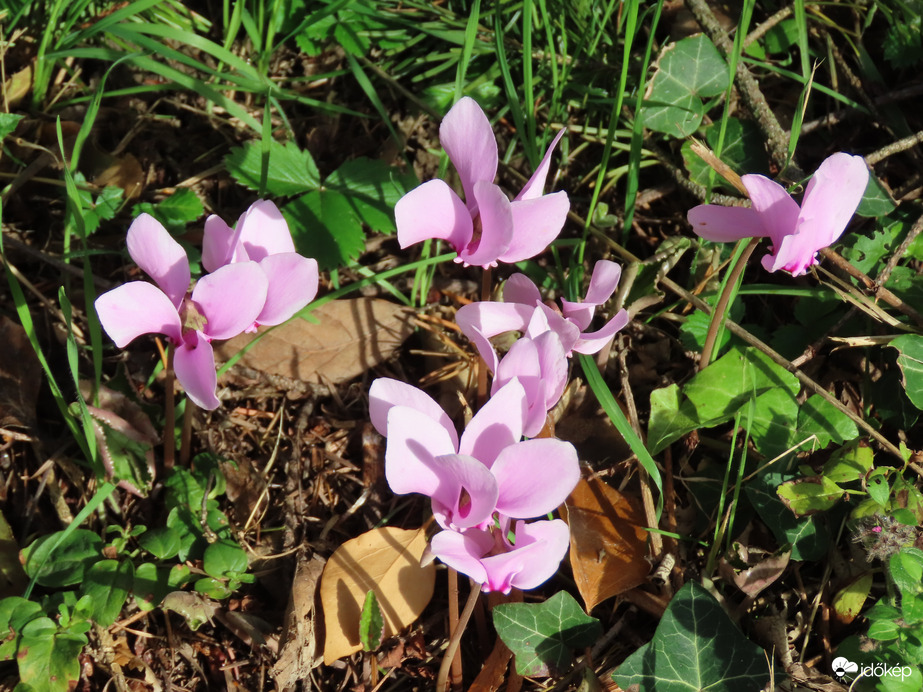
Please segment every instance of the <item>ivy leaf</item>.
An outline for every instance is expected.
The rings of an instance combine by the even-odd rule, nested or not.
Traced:
[[[827,510],[834,506],[844,495],[844,491],[833,481],[823,476],[814,476],[810,477],[800,477],[783,483],[777,490],[779,496],[792,512],[799,516],[803,516]]]
[[[823,520],[813,516],[798,518],[783,503],[776,493],[776,488],[785,481],[793,479],[793,476],[773,472],[760,475],[744,487],[747,496],[754,508],[780,545],[790,544],[792,549],[792,559],[805,561],[816,560],[826,553],[830,539],[826,524]]]
[[[648,446],[652,454],[658,453],[681,437],[701,427],[694,405],[689,401],[681,397],[679,386],[674,383],[669,386],[652,391],[650,399],[651,411],[648,428]]]
[[[656,630],[653,640],[627,658],[612,676],[622,690],[636,684],[640,692],[694,692],[705,690],[712,692],[732,692],[761,689],[770,678],[763,650],[748,640],[733,623],[711,594],[696,582],[687,582],[671,601]]]
[[[824,449],[832,442],[840,444],[858,437],[859,432],[855,422],[818,394],[814,394],[798,408],[797,419],[798,437],[802,439],[811,435],[816,435],[819,447]]]
[[[916,408],[923,410],[923,337],[913,334],[907,334],[892,340],[889,345],[901,352],[897,360],[903,375],[903,384],[908,397]]]
[[[892,196],[879,180],[875,174],[870,172],[869,180],[865,191],[855,214],[866,217],[878,217],[885,216],[895,210],[897,205]]]
[[[379,648],[383,639],[384,627],[383,616],[374,590],[369,590],[366,595],[365,601],[361,612],[359,630],[360,640],[365,651],[374,651]]]
[[[312,191],[296,199],[283,207],[282,212],[288,223],[298,252],[317,260],[322,271],[342,267],[358,257],[364,248],[364,235],[360,221],[350,200],[338,191],[325,189]]]
[[[562,590],[542,603],[510,603],[496,605],[493,611],[494,624],[499,636],[516,656],[516,668],[519,675],[538,676],[557,675],[565,670],[573,661],[573,649],[592,645],[602,634],[602,627],[599,621],[587,615],[572,596]]]
[[[310,153],[301,149],[293,142],[281,143],[274,140],[270,143],[265,194],[274,197],[293,195],[317,189],[320,184],[320,173]],[[239,147],[233,148],[225,158],[225,165],[229,173],[242,185],[254,191],[259,191],[263,164],[262,142],[250,141]]]
[[[760,174],[769,174],[769,169],[762,136],[757,126],[753,122],[730,117],[727,121],[721,155],[721,160],[739,174],[755,173]],[[683,159],[692,181],[704,186],[708,183],[712,168],[692,151],[692,142],[687,140],[683,144],[681,148]],[[705,128],[705,140],[712,149],[717,148],[721,127],[720,123],[712,123]],[[732,185],[719,175],[714,174],[714,183],[727,190],[736,192]],[[708,316],[697,312],[696,315],[701,315],[710,321]]]

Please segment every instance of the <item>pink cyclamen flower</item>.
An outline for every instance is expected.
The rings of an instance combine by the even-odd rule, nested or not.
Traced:
[[[132,223],[127,235],[128,254],[155,282],[157,286],[141,281],[129,282],[100,296],[95,304],[102,326],[120,349],[142,334],[157,333],[167,335],[175,349],[174,366],[176,376],[193,402],[204,409],[216,409],[220,403],[216,396],[217,378],[211,341],[230,339],[250,327],[264,308],[267,299],[268,283],[265,273],[256,262],[248,261],[224,266],[198,280],[192,292],[188,293],[191,277],[189,263],[184,250],[157,220],[143,213]]]
[[[430,552],[447,564],[482,585],[482,590],[509,593],[512,587],[523,589],[535,588],[551,577],[566,554],[569,546],[569,528],[563,520],[527,522],[521,521],[516,522],[515,543],[511,543],[506,536],[506,527],[493,527],[489,530],[471,529],[464,532],[444,531],[436,534],[431,541]]]
[[[443,529],[458,530],[488,527],[496,515],[518,519],[532,518],[549,513],[561,504],[579,480],[579,463],[575,449],[568,443],[553,439],[520,441],[526,412],[525,391],[516,379],[498,391],[472,419],[460,438],[446,413],[433,399],[419,389],[397,380],[380,377],[370,387],[370,418],[377,431],[386,436],[385,475],[390,487],[396,494],[419,493],[431,497],[434,517]]]
[[[213,272],[221,267],[235,263],[250,261],[257,262],[269,281],[266,301],[253,326],[273,326],[286,321],[303,308],[317,295],[319,277],[318,264],[315,259],[304,257],[297,253],[286,221],[274,203],[267,200],[258,200],[251,205],[232,230],[219,216],[212,215],[207,218],[204,229],[202,263],[207,271]]]
[[[862,157],[837,152],[822,163],[808,184],[800,207],[782,186],[763,176],[751,174],[742,176],[741,180],[752,202],[752,207],[724,207],[716,205],[699,205],[688,211],[688,219],[695,233],[708,241],[729,242],[749,237],[770,237],[772,251],[761,260],[766,271],[786,270],[794,276],[804,275],[809,268],[817,263],[816,252],[836,242],[860,203],[869,179],[868,169]]]
[[[512,202],[494,182],[498,165],[498,147],[490,124],[485,114],[473,99],[464,96],[447,114],[440,127],[440,140],[460,177],[465,197],[464,203],[443,180],[435,179],[422,184],[402,197],[395,207],[397,235],[402,248],[427,239],[441,239],[449,242],[459,255],[455,260],[466,265],[495,266],[498,261],[513,263],[530,258],[542,252],[560,233],[569,209],[568,195],[563,191],[542,195],[550,164],[550,157],[564,130],[555,138],[532,177]]]

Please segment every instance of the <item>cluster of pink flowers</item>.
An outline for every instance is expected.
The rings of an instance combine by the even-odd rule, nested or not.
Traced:
[[[101,325],[120,349],[142,334],[165,334],[174,349],[175,375],[194,404],[209,410],[220,406],[216,395],[217,379],[212,340],[226,340],[262,325],[270,326],[283,323],[315,297],[319,278],[317,261],[297,254],[285,220],[273,202],[259,200],[242,215],[233,230],[214,214],[206,221],[202,262],[209,273],[198,279],[190,292],[191,274],[188,258],[182,247],[156,219],[143,213],[130,226],[126,240],[130,257],[157,285],[142,281],[129,282],[100,296],[95,304]]]

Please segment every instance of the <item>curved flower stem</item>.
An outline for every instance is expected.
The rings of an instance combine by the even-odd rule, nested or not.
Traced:
[[[182,466],[188,468],[191,449],[191,435],[192,419],[194,414],[195,406],[187,396],[185,403],[181,439],[180,456],[179,461]]]
[[[174,380],[175,378],[173,364],[174,350],[172,344],[167,353],[167,359],[165,369],[165,417],[163,435],[163,456],[165,469],[173,469],[175,461],[175,443],[174,436],[175,414]]]
[[[444,692],[448,681],[449,671],[459,647],[461,637],[472,614],[481,590],[473,581],[470,593],[463,612],[452,632],[448,646],[442,660],[438,674],[436,688],[437,692]],[[456,571],[450,569],[451,573]]]
[[[702,352],[699,364],[700,371],[710,364],[718,337],[726,317],[726,312],[732,297],[736,294],[737,282],[749,259],[759,242],[761,238],[752,238],[740,254],[736,262],[727,276],[718,302],[712,315]]]

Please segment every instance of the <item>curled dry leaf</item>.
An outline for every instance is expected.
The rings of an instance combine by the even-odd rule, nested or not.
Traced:
[[[387,359],[412,332],[411,316],[405,308],[381,299],[358,298],[336,300],[318,307],[310,314],[320,322],[313,324],[297,317],[265,334],[239,361],[242,365],[267,373],[276,374],[308,382],[322,383],[321,376],[325,381],[336,383],[354,378]],[[240,335],[216,348],[216,357],[228,361],[256,337],[253,333]]]
[[[272,674],[279,690],[294,689],[298,681],[305,680],[315,664],[317,648],[316,633],[316,613],[314,608],[319,580],[325,565],[324,559],[315,554],[309,559],[300,555],[295,571],[289,603],[286,611],[280,644],[280,653],[272,669]]]
[[[570,528],[570,559],[576,584],[585,604],[588,613],[599,603],[608,598],[632,589],[643,582],[650,569],[647,559],[646,536],[644,516],[638,507],[625,496],[598,478],[588,480],[582,479],[566,501],[562,513]]]
[[[30,432],[35,423],[37,398],[40,388],[42,376],[41,366],[23,328],[3,315],[0,319],[0,341],[5,345],[0,352],[0,428],[20,428]]]
[[[432,562],[423,568],[420,563],[427,544],[424,529],[408,530],[391,527],[382,527],[367,532],[342,544],[329,559],[321,579],[320,593],[325,625],[324,663],[329,664],[340,658],[361,650],[359,623],[362,606],[369,589],[375,592],[384,617],[384,637],[393,636],[416,619],[430,601],[434,590],[435,566]]]

